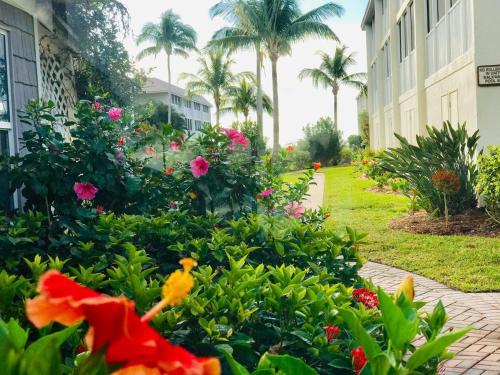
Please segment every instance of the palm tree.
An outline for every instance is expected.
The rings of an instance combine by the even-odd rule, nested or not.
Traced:
[[[225,108],[225,110],[234,112],[235,114],[242,113],[245,119],[245,122],[248,122],[250,110],[257,110],[257,90],[256,86],[252,84],[256,81],[250,82],[246,79],[241,79],[239,86],[233,87],[228,90],[229,102],[229,107]],[[268,114],[272,114],[272,103],[270,97],[262,93],[262,102],[263,108]]]
[[[164,51],[167,55],[168,82],[171,86],[171,56],[176,54],[187,59],[189,51],[196,50],[197,33],[192,27],[183,23],[178,15],[174,14],[172,10],[168,10],[161,15],[161,19],[159,24],[152,23],[148,23],[144,25],[140,34],[137,39],[137,44],[141,44],[145,42],[149,42],[153,45],[144,49],[138,54],[138,60],[148,56],[155,56]],[[172,115],[170,92],[168,95],[168,122],[171,123]]]
[[[216,124],[220,124],[220,115],[223,104],[232,88],[242,79],[252,77],[252,72],[245,72],[234,75],[231,71],[231,67],[234,63],[234,60],[229,59],[224,52],[220,50],[208,52],[208,57],[199,57],[198,62],[201,66],[196,75],[192,74],[184,73],[180,76],[180,80],[188,80],[186,87],[187,96],[208,94],[212,95],[216,110]]]
[[[241,0],[222,0],[210,9],[210,13],[211,17],[222,16],[234,25],[222,28],[216,32],[209,43],[209,48],[219,48],[234,51],[241,49],[248,49],[253,48],[256,53],[256,86],[257,90],[256,95],[257,127],[258,129],[260,138],[263,139],[263,113],[265,106],[262,85],[262,69],[264,56],[262,47],[263,37],[260,31],[252,21],[252,13],[246,2]]]
[[[331,56],[324,52],[319,52],[322,61],[319,68],[309,69],[303,69],[299,76],[300,79],[311,78],[315,86],[321,86],[331,89],[334,97],[334,118],[335,126],[338,126],[338,94],[341,86],[347,86],[354,87],[360,90],[364,90],[366,79],[366,73],[357,73],[351,74],[347,72],[351,66],[356,65],[355,54],[347,52],[347,46],[341,46],[336,48],[335,54]]]

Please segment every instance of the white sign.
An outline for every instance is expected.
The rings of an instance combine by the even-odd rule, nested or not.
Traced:
[[[487,66],[478,66],[478,86],[500,86],[500,65],[491,65]]]

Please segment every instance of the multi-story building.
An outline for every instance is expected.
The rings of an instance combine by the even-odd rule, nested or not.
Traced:
[[[201,130],[203,126],[211,124],[211,104],[205,98],[196,95],[190,98],[185,98],[185,90],[177,86],[168,84],[168,82],[155,78],[148,78],[141,94],[137,95],[136,100],[136,104],[145,104],[152,101],[167,104],[170,96],[170,100],[175,111],[183,115],[186,120],[186,127],[189,131],[194,132]]]
[[[370,131],[371,147],[378,148],[397,146],[397,141],[393,134],[398,133],[413,141],[417,135],[425,134],[427,125],[439,127],[445,121],[450,121],[453,125],[466,122],[469,132],[479,130],[481,145],[500,144],[500,50],[496,39],[500,33],[500,0],[369,0],[361,27],[366,31],[368,66],[368,109],[370,116]]]

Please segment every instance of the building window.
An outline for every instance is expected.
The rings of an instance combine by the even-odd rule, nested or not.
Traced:
[[[182,105],[182,98],[176,95],[171,94],[173,95],[171,95],[171,100],[172,104],[180,106]]]
[[[195,110],[200,111],[201,109],[201,104],[196,102],[193,102],[194,108]]]
[[[209,111],[209,106],[205,105],[203,105],[203,112],[208,113]]]
[[[192,108],[191,101],[185,100],[184,102],[184,106],[187,108],[191,108],[191,106]]]
[[[192,119],[186,119],[186,126],[188,131],[192,131],[193,130],[192,123]]]
[[[210,126],[210,123],[208,122],[203,122],[203,126]]]
[[[202,122],[198,120],[195,120],[195,131],[198,131],[202,129]]]
[[[436,7],[437,22],[439,22],[445,15],[445,10],[446,0],[437,0]]]
[[[11,155],[13,152],[12,143],[13,145],[12,124],[12,117],[10,96],[9,73],[10,75],[8,56],[8,52],[7,33],[0,30],[0,156],[7,155]],[[0,210],[4,210],[9,211],[13,209],[13,201],[12,196],[9,192],[9,188],[6,177],[7,170],[0,169]]]
[[[398,23],[400,43],[400,62],[401,62],[412,53],[415,48],[414,22],[414,4],[412,3],[406,10],[403,14],[399,23]]]

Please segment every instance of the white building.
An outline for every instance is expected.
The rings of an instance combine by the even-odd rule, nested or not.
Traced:
[[[196,95],[189,99],[185,98],[185,90],[175,85],[170,85],[166,82],[156,78],[148,78],[141,94],[137,95],[136,100],[136,104],[146,104],[152,101],[167,104],[170,96],[171,103],[174,110],[185,116],[187,129],[192,132],[200,130],[203,126],[211,124],[211,104],[204,98]]]
[[[498,40],[500,33],[500,0],[369,0],[362,24],[367,40],[370,129],[371,147],[378,148],[396,146],[397,142],[392,133],[398,133],[413,141],[418,134],[425,134],[425,125],[440,127],[448,119],[453,125],[466,122],[468,130],[472,132],[479,129],[481,146],[500,143],[500,45]]]

